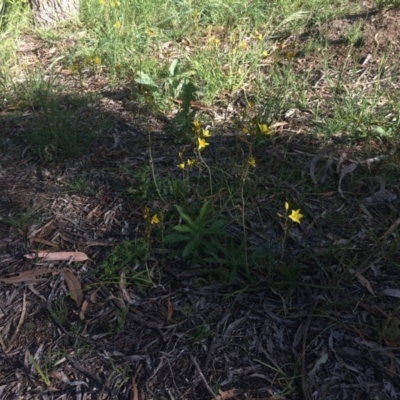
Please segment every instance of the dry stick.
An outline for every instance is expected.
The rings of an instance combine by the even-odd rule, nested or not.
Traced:
[[[73,367],[74,368],[86,376],[97,382],[102,388],[103,386],[103,385],[102,381],[99,376],[95,373],[93,373],[85,368],[76,361],[70,356],[69,355],[65,357],[68,361]]]
[[[243,180],[243,182],[240,189],[240,194],[242,206],[241,214],[242,220],[242,225],[244,241],[244,248],[245,268],[248,275],[249,273],[248,253],[247,242],[247,233],[246,229],[245,212],[245,205],[246,207],[244,196],[244,187],[247,177],[249,169],[249,168],[248,164],[246,167],[245,174]]]
[[[210,190],[210,198],[213,199],[213,191],[212,176],[210,168],[203,158],[200,153],[200,150],[198,150],[198,155],[204,166],[207,168],[209,176]],[[213,203],[212,201],[211,204],[212,208],[214,211]]]
[[[191,360],[200,376],[200,377],[205,385],[210,394],[212,395],[214,400],[217,399],[217,395],[215,394],[213,390],[208,383],[201,370],[195,358],[191,355],[190,356]]]
[[[216,336],[213,336],[212,340],[211,341],[211,345],[210,343],[209,349],[206,360],[204,365],[204,369],[208,369],[211,359],[216,343]]]
[[[12,350],[13,346],[13,344],[15,340],[24,321],[25,316],[26,312],[26,290],[24,290],[23,301],[21,314],[19,322],[15,331],[5,352],[6,353],[10,352]]]
[[[149,118],[147,118],[147,128],[149,149],[149,158],[150,166],[152,174],[153,181],[157,191],[157,193],[164,204],[166,203],[159,189],[156,178],[155,173],[154,162],[152,154],[152,143],[150,130],[149,123]]]

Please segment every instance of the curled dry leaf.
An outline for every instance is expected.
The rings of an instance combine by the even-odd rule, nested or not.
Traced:
[[[216,396],[216,400],[225,400],[230,399],[238,395],[239,393],[239,391],[235,389],[229,389],[231,390],[223,391],[219,390],[219,395]]]
[[[400,298],[400,290],[398,289],[392,288],[389,288],[382,290],[382,294],[393,297]]]
[[[85,261],[90,259],[85,253],[81,252],[56,252],[40,251],[36,253],[30,253],[23,256],[28,259],[45,258],[46,261],[62,261],[64,260],[72,262],[80,262]]]
[[[341,188],[341,183],[345,175],[351,173],[357,168],[357,164],[356,163],[352,163],[349,165],[344,167],[342,170],[339,180],[338,189],[339,193],[342,198],[346,198],[345,197]]]
[[[350,269],[350,272],[355,275],[361,284],[368,290],[371,295],[375,296],[374,290],[373,289],[370,283],[362,274],[358,272],[353,269]]]
[[[167,308],[167,322],[170,323],[172,322],[173,311],[173,307],[171,302],[169,298],[168,297]]]
[[[80,307],[83,301],[83,292],[79,281],[71,271],[66,269],[61,271],[61,274],[66,282],[72,299],[76,302],[77,306]]]
[[[304,175],[304,172],[308,169],[309,169],[310,175],[314,183],[316,184],[318,180],[315,176],[315,169],[318,163],[321,158],[327,155],[332,151],[333,151],[335,147],[333,145],[329,145],[318,152],[306,166],[303,171],[302,175]],[[328,163],[330,162],[328,159]]]
[[[84,300],[80,310],[79,313],[79,317],[81,321],[85,320],[85,313],[89,305],[89,302],[86,300]]]

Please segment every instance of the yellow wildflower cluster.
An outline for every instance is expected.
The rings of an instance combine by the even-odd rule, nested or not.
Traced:
[[[248,164],[252,167],[254,167],[252,168],[256,167],[256,162],[254,157],[252,156],[250,156],[248,160]]]
[[[252,37],[256,38],[258,41],[262,41],[263,39],[263,35],[259,32],[257,30],[253,32],[255,33],[251,35],[253,36]]]
[[[72,73],[77,73],[75,72],[81,73],[85,67],[86,66],[92,66],[90,67],[99,66],[101,63],[101,58],[97,56],[88,56],[84,58],[83,58],[79,56],[74,59],[73,63],[70,68]]]
[[[259,133],[266,136],[270,135],[273,133],[272,129],[269,128],[267,124],[263,124],[257,123],[257,126],[253,125],[253,127],[249,129],[245,127],[242,128],[242,132],[246,135],[256,136],[257,134],[258,133]],[[257,128],[258,126],[258,130]]]
[[[179,157],[181,162],[177,165],[180,169],[184,170],[185,168],[193,166],[195,164],[195,160],[191,159],[183,160],[183,151],[180,151],[178,154]]]
[[[187,159],[189,160],[186,160],[186,162],[183,160],[181,160],[181,163],[177,165],[178,167],[179,168],[183,170],[184,169],[188,167],[191,167],[195,162],[195,161],[191,159]]]
[[[84,63],[86,65],[99,65],[101,64],[101,60],[100,57],[96,56],[87,56],[86,58],[85,56]]]
[[[146,204],[145,207],[143,209],[143,217],[145,220],[149,220],[151,225],[158,224],[161,222],[157,214],[152,215],[150,219],[150,215],[149,208]]]
[[[211,136],[209,130],[202,129],[200,122],[198,120],[194,120],[192,124],[192,129],[196,136],[197,140],[197,149],[200,151],[209,145],[209,143],[204,139]]]
[[[219,46],[220,42],[219,38],[211,37],[207,39],[207,43],[211,45],[212,47],[217,48]]]

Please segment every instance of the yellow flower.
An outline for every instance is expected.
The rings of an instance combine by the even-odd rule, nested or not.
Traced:
[[[146,204],[145,207],[143,209],[143,217],[144,219],[148,219],[149,215],[149,208]]]
[[[257,40],[261,41],[263,39],[263,35],[257,31],[254,32],[254,36]]]
[[[248,159],[248,163],[251,167],[255,168],[253,167],[256,167],[256,162],[253,156],[250,156],[249,161]]]
[[[214,37],[212,37],[208,39],[207,42],[212,45],[216,47],[219,45],[220,41],[220,40]]]
[[[187,165],[188,167],[192,166],[195,162],[194,160],[188,159],[187,161]]]
[[[159,218],[158,218],[157,214],[156,214],[152,216],[151,220],[151,224],[159,224],[160,222]]]
[[[117,30],[120,30],[122,28],[122,24],[118,21],[112,26]]]
[[[202,136],[205,137],[210,137],[211,135],[209,131],[210,130],[204,130],[203,128],[202,132]]]
[[[192,122],[193,128],[192,128],[195,133],[198,134],[201,132],[201,125],[199,121],[197,120],[195,120]]]
[[[101,61],[102,60],[98,57],[94,57],[96,58],[93,58],[93,63],[97,65],[100,65]]]
[[[208,143],[203,139],[201,138],[198,138],[198,149],[199,151],[203,149],[204,148],[210,144]]]
[[[193,20],[197,21],[197,20],[199,16],[199,13],[196,9],[192,14],[191,16]]]
[[[177,167],[183,170],[184,168],[185,170],[185,164],[186,163],[182,162],[176,166],[179,166]]]
[[[268,135],[272,134],[272,130],[269,129],[267,125],[268,124],[258,124],[259,129],[261,133],[261,134]]]
[[[293,51],[289,51],[288,53],[287,51],[286,57],[288,61],[289,59],[289,61],[293,59],[295,54],[294,53]]]
[[[101,6],[102,5],[105,3],[105,0],[98,0],[98,2]]]
[[[285,210],[288,211],[289,207],[289,203],[287,202],[285,202]]]
[[[300,209],[296,210],[292,210],[291,216],[290,214],[289,217],[292,221],[300,224],[300,220],[301,220],[303,216],[300,212]]]
[[[70,68],[72,73],[79,72],[81,69],[81,65],[77,63],[74,63]]]
[[[145,34],[149,36],[153,36],[154,35],[154,31],[151,29],[146,29],[145,32]]]
[[[264,50],[262,53],[262,57],[266,58],[267,56],[268,58],[268,51]]]
[[[243,41],[238,45],[243,49],[243,50],[247,48],[247,43]]]

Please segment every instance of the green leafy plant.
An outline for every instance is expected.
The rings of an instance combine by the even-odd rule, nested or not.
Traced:
[[[165,81],[165,93],[173,98],[179,98],[184,92],[185,86],[190,83],[189,77],[195,73],[192,71],[185,72],[181,72],[181,63],[180,59],[176,58],[171,63],[168,69],[168,76]]]
[[[195,100],[195,96],[198,91],[197,87],[190,81],[186,81],[182,86],[182,89],[180,99],[182,102],[180,111],[176,115],[171,122],[171,126],[169,132],[174,136],[177,143],[189,143],[192,138],[192,125],[196,115],[197,110],[192,108],[192,101]]]
[[[187,242],[182,252],[182,257],[187,258],[191,256],[195,258],[199,256],[201,249],[210,243],[204,239],[208,237],[219,236],[228,237],[232,235],[225,229],[228,224],[226,220],[220,219],[210,223],[209,219],[210,205],[209,200],[202,205],[202,207],[197,218],[193,219],[185,212],[183,208],[177,205],[176,207],[180,217],[187,223],[174,226],[172,229],[179,233],[170,233],[166,235],[165,240],[166,243],[170,243]]]
[[[138,71],[135,82],[145,89],[148,93],[150,92],[155,101],[164,96],[168,96],[174,99],[177,98],[180,103],[180,109],[171,121],[169,132],[174,136],[176,143],[189,143],[191,139],[192,126],[197,110],[192,107],[192,102],[196,99],[196,95],[200,93],[198,89],[188,78],[192,73],[181,74],[179,67],[180,63],[179,59],[175,59],[169,66],[168,75],[164,83],[164,91],[160,87],[148,74],[142,71]]]

